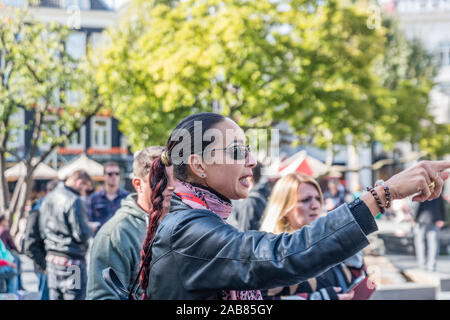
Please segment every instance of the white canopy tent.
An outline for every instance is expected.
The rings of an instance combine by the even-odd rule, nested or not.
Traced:
[[[84,153],[77,158],[73,160],[58,170],[58,175],[59,179],[64,180],[74,172],[81,169],[86,171],[94,180],[102,180],[104,173],[104,166],[101,164],[93,160],[88,158]]]
[[[49,166],[44,163],[40,163],[34,171],[32,177],[36,180],[50,180],[58,178],[58,172]],[[16,180],[26,175],[26,165],[22,162],[20,162],[5,171],[5,176],[9,182],[10,181]]]

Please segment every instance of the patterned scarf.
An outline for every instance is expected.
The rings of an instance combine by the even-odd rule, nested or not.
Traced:
[[[221,195],[207,189],[199,185],[195,185],[181,181],[177,181],[174,192],[180,197],[183,203],[194,209],[207,209],[213,212],[218,215],[223,219],[226,220],[232,211],[232,205],[230,200]]]
[[[206,209],[212,211],[223,219],[226,220],[232,211],[231,201],[225,197],[211,190],[209,190],[205,187],[188,183],[181,181],[177,181],[174,193],[180,197],[183,203],[194,209]],[[219,299],[224,300],[262,300],[262,296],[260,290],[252,290],[248,291],[244,290],[224,290],[219,293]]]

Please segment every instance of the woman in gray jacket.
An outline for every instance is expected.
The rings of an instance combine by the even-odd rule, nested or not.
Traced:
[[[189,116],[180,122],[172,133],[161,157],[153,162],[150,177],[153,209],[141,255],[142,270],[140,284],[144,292],[143,299],[261,299],[260,289],[267,289],[295,284],[313,277],[352,256],[369,244],[366,236],[377,230],[374,217],[395,199],[403,198],[416,193],[415,202],[439,197],[444,180],[448,178],[448,173],[437,174],[450,167],[449,161],[423,162],[394,176],[386,182],[349,204],[344,204],[313,223],[291,234],[285,233],[278,235],[257,231],[240,232],[225,222],[232,209],[230,199],[242,199],[248,196],[248,179],[256,162],[246,145],[246,137],[242,129],[231,119],[212,113],[202,113]],[[174,176],[178,179],[173,194],[167,191],[168,183],[166,168],[173,165]],[[170,213],[166,208],[170,198]]]

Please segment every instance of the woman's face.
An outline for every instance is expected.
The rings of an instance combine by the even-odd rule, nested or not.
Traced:
[[[297,196],[297,204],[295,208],[289,212],[286,216],[292,229],[297,230],[301,228],[306,225],[308,225],[318,219],[321,213],[321,200],[320,195],[318,191],[312,184],[308,183],[301,183],[299,186]]]
[[[206,176],[203,180],[202,183],[215,190],[229,199],[239,199],[246,198],[248,195],[250,184],[249,178],[252,178],[252,169],[257,163],[250,153],[237,152],[238,149],[245,148],[247,142],[246,137],[242,129],[233,121],[227,119],[215,125],[213,129],[217,129],[216,133],[222,133],[214,136],[220,137],[212,145],[205,150],[205,154],[210,154],[211,158],[206,158],[205,168],[204,172]],[[242,158],[237,160],[235,158],[236,153],[240,153]]]

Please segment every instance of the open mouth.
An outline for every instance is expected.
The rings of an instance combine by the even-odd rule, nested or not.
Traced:
[[[250,175],[242,177],[239,180],[240,184],[247,188],[250,186],[250,180],[252,176]]]

